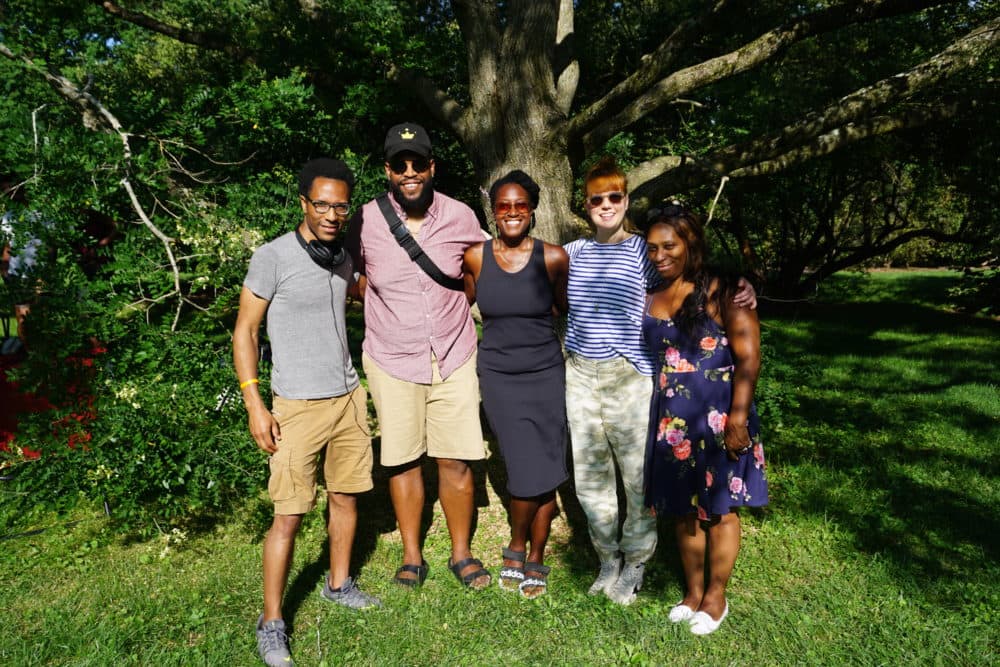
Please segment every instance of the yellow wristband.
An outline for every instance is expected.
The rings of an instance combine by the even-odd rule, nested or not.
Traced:
[[[260,383],[258,378],[254,378],[240,383],[239,387],[241,390],[245,388],[251,384],[256,384]]]

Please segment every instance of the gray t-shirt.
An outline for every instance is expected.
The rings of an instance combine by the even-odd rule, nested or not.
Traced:
[[[260,247],[252,256],[244,285],[257,296],[270,302],[267,312],[266,326],[271,345],[272,359],[271,388],[277,395],[292,399],[314,399],[345,395],[359,386],[359,379],[352,363],[347,345],[345,315],[346,289],[353,280],[353,265],[349,257],[332,272],[317,265],[300,245],[294,233],[290,232]]]

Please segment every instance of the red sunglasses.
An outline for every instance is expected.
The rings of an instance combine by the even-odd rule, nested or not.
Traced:
[[[531,210],[530,203],[523,201],[510,202],[508,201],[495,202],[494,209],[495,214],[499,216],[506,215],[512,210],[517,214],[527,214]]]

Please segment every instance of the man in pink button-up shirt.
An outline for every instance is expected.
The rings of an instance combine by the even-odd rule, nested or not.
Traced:
[[[400,246],[375,200],[364,205],[351,221],[346,245],[354,260],[365,305],[365,335],[362,360],[379,421],[381,434],[380,462],[390,470],[389,488],[403,543],[403,562],[393,580],[402,586],[420,586],[429,569],[422,557],[419,535],[424,501],[421,461],[425,455],[437,459],[440,498],[453,546],[448,566],[464,585],[478,589],[488,586],[492,577],[471,554],[471,527],[474,510],[472,472],[467,462],[485,458],[479,414],[479,395],[475,364],[477,336],[464,291],[443,286],[430,277]],[[429,137],[421,126],[406,122],[390,129],[385,140],[385,167],[391,207],[426,254],[446,276],[461,279],[464,250],[484,237],[471,208],[433,190],[434,165]]]

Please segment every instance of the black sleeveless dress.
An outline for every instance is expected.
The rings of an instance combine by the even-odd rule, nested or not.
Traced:
[[[477,301],[483,317],[483,334],[479,349],[477,366],[484,410],[506,466],[510,495],[518,497],[532,497],[551,491],[568,478],[566,463],[565,368],[561,347],[553,327],[553,290],[545,267],[543,242],[534,239],[530,260],[516,273],[507,273],[496,264],[492,240],[484,243],[481,273],[477,282]]]

